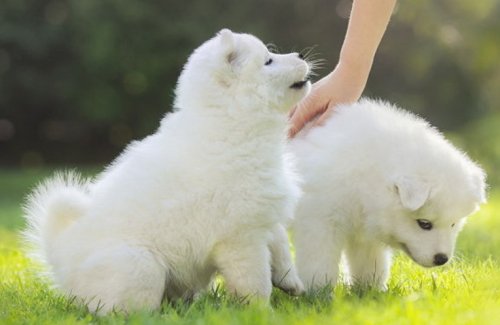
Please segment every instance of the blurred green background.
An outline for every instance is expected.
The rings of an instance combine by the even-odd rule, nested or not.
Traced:
[[[267,42],[276,44],[284,52],[315,46],[314,52],[327,60],[320,76],[329,72],[336,62],[347,24],[351,0],[218,0],[214,1],[198,0],[0,0],[0,167],[29,168],[91,164],[103,165],[117,155],[130,140],[140,138],[154,131],[162,115],[171,109],[175,83],[183,64],[192,50],[223,27],[254,34]],[[421,0],[417,1],[399,1],[391,23],[378,52],[365,95],[390,100],[427,118],[487,169],[491,185],[500,183],[500,140],[500,0]]]

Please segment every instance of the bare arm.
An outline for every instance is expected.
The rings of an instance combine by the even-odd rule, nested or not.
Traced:
[[[315,124],[322,124],[336,105],[343,103],[350,103],[359,99],[365,87],[376,51],[386,29],[397,0],[354,0],[347,31],[340,54],[339,62],[333,71],[313,85],[311,93],[295,107],[291,114],[291,128],[290,135],[292,136],[302,129],[304,125],[315,117],[320,115]]]

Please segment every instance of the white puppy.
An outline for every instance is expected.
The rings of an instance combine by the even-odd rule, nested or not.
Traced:
[[[115,308],[124,311],[158,308],[164,297],[169,299],[188,298],[207,287],[216,272],[224,276],[228,290],[240,296],[268,299],[272,290],[271,277],[277,286],[294,293],[301,293],[302,285],[291,265],[286,234],[282,225],[292,214],[299,192],[285,152],[287,121],[287,111],[308,92],[310,85],[307,79],[310,66],[295,53],[282,55],[270,53],[262,42],[251,35],[222,30],[217,36],[203,44],[192,54],[179,79],[176,91],[175,112],[166,116],[157,132],[141,141],[132,143],[96,180],[81,180],[75,175],[56,176],[36,189],[27,202],[26,215],[29,226],[26,234],[51,270],[55,284],[67,295],[73,295],[87,302],[90,310],[105,313]]]
[[[339,106],[325,125],[299,134],[290,145],[298,160],[298,167],[304,179],[304,195],[299,203],[294,222],[295,242],[299,275],[307,289],[316,289],[329,284],[336,285],[341,254],[345,255],[351,282],[385,289],[391,265],[391,248],[402,249],[418,264],[428,267],[444,264],[452,257],[456,238],[465,221],[465,217],[474,212],[485,199],[485,176],[482,170],[465,155],[448,142],[440,133],[421,118],[383,102],[363,100],[355,104]]]

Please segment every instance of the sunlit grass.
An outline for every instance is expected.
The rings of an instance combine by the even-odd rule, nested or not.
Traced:
[[[220,288],[204,295],[192,304],[164,305],[162,310],[151,314],[139,313],[128,316],[117,314],[99,318],[86,312],[85,308],[61,296],[36,275],[36,266],[23,254],[17,231],[22,225],[19,206],[24,193],[43,176],[48,175],[46,171],[23,173],[16,171],[0,171],[0,324],[86,324],[91,323],[114,324],[189,324],[193,323],[200,324],[500,324],[500,219],[496,215],[500,210],[500,193],[492,193],[488,204],[479,213],[472,217],[459,237],[457,257],[449,266],[437,269],[424,269],[416,265],[405,256],[397,255],[388,291],[384,292],[341,286],[336,287],[332,300],[328,291],[296,298],[288,296],[278,290],[274,291],[270,308],[261,306],[246,306],[234,301]]]

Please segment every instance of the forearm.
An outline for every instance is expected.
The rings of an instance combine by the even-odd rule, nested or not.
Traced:
[[[351,103],[357,101],[364,90],[376,51],[389,22],[396,0],[353,0],[353,5],[345,39],[342,47],[338,64],[332,72],[314,84],[311,93],[296,107],[291,116],[291,122],[290,137],[302,129],[305,124],[319,115],[314,124],[319,126],[326,120],[336,106],[342,103]]]
[[[339,66],[352,71],[352,73],[367,79],[375,54],[386,29],[395,6],[396,0],[353,0],[353,5],[346,35],[341,51],[339,61]]]

